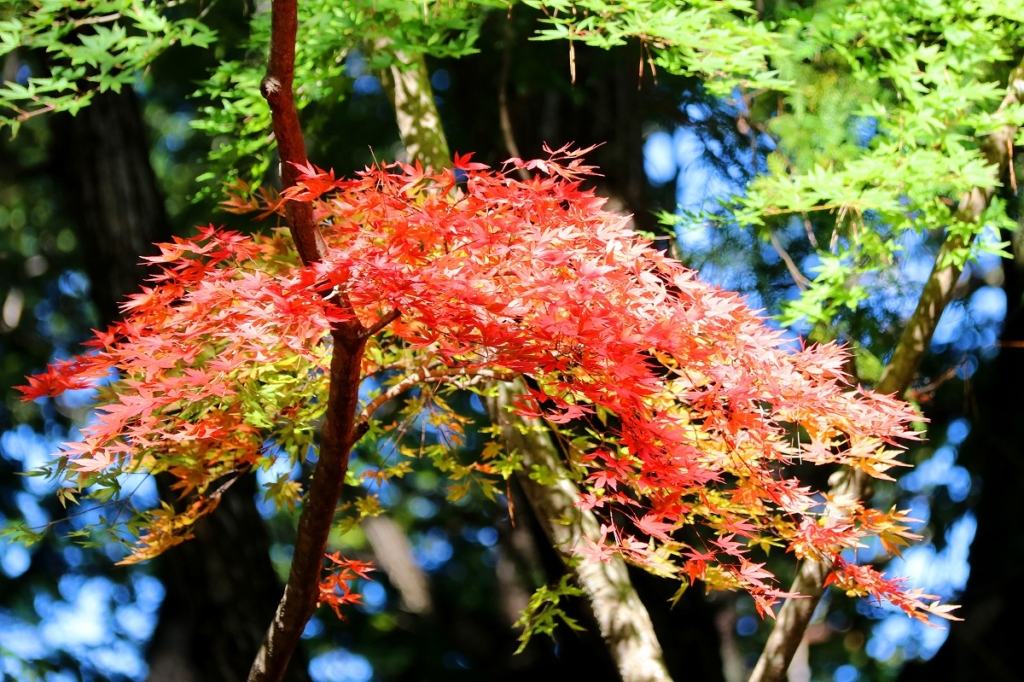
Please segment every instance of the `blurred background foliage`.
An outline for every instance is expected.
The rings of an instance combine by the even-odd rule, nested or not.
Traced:
[[[261,487],[284,475],[299,480],[309,471],[269,471],[240,481],[197,538],[150,565],[115,569],[122,545],[110,538],[66,539],[89,522],[157,504],[161,481],[126,481],[122,509],[63,509],[46,480],[20,475],[42,464],[88,414],[89,395],[23,404],[11,388],[52,359],[73,355],[88,334],[118,315],[117,303],[146,273],[134,266],[151,243],[211,222],[251,231],[255,225],[217,209],[224,181],[277,182],[268,115],[258,92],[268,31],[267,4],[242,0],[170,4],[162,13],[179,37],[128,68],[46,48],[96,11],[129,12],[134,5],[116,0],[88,4],[16,0],[0,11],[6,120],[11,128],[35,78],[64,77],[89,84],[0,138],[0,525],[51,529],[36,545],[0,542],[0,675],[10,680],[239,680],[276,604],[294,533],[295,514],[267,503]],[[602,169],[595,188],[707,280],[744,294],[751,306],[790,323],[792,337],[841,338],[857,353],[850,372],[867,385],[876,380],[933,264],[943,225],[915,222],[927,181],[898,195],[906,211],[861,211],[858,226],[889,246],[872,250],[832,211],[791,210],[756,222],[743,218],[770,182],[844,169],[892,139],[892,111],[905,104],[897,74],[854,78],[856,59],[826,48],[840,15],[849,34],[865,16],[840,3],[692,3],[751,25],[759,16],[774,21],[742,35],[765,46],[769,29],[788,37],[792,51],[761,55],[777,70],[772,77],[738,85],[681,64],[671,36],[624,16],[605,14],[606,29],[574,34],[581,17],[601,3],[569,3],[343,2],[304,2],[298,84],[310,159],[341,174],[404,155],[392,108],[377,76],[390,54],[377,40],[427,56],[431,84],[451,148],[494,166],[512,154],[542,156],[542,146],[603,144],[587,159]],[[968,263],[910,395],[929,418],[927,437],[906,455],[917,467],[874,489],[874,505],[912,508],[924,541],[888,564],[887,571],[964,605],[967,625],[930,629],[884,607],[830,593],[817,612],[789,679],[827,681],[945,679],[1020,679],[1013,640],[1024,546],[1015,522],[1024,463],[1018,390],[1024,381],[1023,258],[1011,229],[1020,210],[1014,181],[1004,178],[973,259]],[[331,539],[348,557],[376,560],[380,570],[357,587],[364,600],[341,621],[322,610],[307,627],[296,681],[501,680],[533,675],[613,680],[616,674],[583,602],[571,600],[566,612],[588,628],[534,639],[520,656],[514,623],[535,588],[559,581],[564,569],[514,482],[494,501],[474,490],[454,504],[445,500],[445,481],[425,461],[413,460],[408,474],[381,486],[364,483],[366,495],[377,495],[385,513]],[[745,595],[689,593],[673,608],[670,585],[637,571],[632,577],[654,621],[673,678],[741,682],[754,664],[770,628]],[[965,46],[962,67],[1000,84],[1020,54],[1020,25],[992,10],[1004,25],[996,39]],[[935,3],[881,3],[877,11],[923,16],[919,45],[950,42],[930,25],[981,10]],[[485,411],[476,396],[455,395],[452,405],[473,422],[459,457],[472,459],[484,445]],[[973,135],[985,125],[946,119],[948,137],[919,143],[928,150],[958,142],[977,158]],[[36,27],[33,40],[14,41],[3,27],[48,13],[66,20]],[[387,455],[397,442],[363,445],[352,460],[354,473]],[[108,36],[95,53],[144,49],[148,43]],[[981,92],[964,112],[993,111],[1002,93]],[[444,438],[421,417],[409,442]],[[956,197],[977,170],[946,182],[945,195]],[[789,557],[770,556],[774,571],[785,579],[793,574]],[[658,18],[672,3],[640,3],[636,12]],[[829,280],[829,255],[839,253],[846,270]],[[140,13],[125,35],[148,35]],[[867,547],[858,558],[886,560],[880,547]],[[799,472],[823,488],[829,472]],[[825,294],[808,299],[816,278]],[[891,108],[866,112],[871,100]]]

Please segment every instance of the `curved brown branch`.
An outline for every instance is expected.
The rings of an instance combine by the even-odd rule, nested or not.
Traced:
[[[392,322],[401,316],[401,311],[397,308],[384,315],[375,323],[371,326],[365,329],[363,333],[366,338],[371,337],[382,330]]]
[[[330,388],[317,465],[299,519],[293,559],[284,593],[249,674],[249,682],[279,682],[283,677],[306,624],[317,607],[320,581],[328,536],[345,477],[350,450],[356,439],[354,418],[358,405],[358,388],[361,377],[361,363],[368,332],[356,319],[338,324],[332,330],[333,348],[330,369]],[[281,174],[285,189],[295,185],[298,177],[297,165],[307,164],[303,137],[294,100],[293,85],[297,15],[296,0],[273,0],[271,47],[267,73],[261,84],[261,91],[269,104],[282,165]],[[326,253],[326,244],[314,219],[311,205],[290,201],[286,208],[286,218],[301,258],[307,265],[319,261]]]
[[[420,367],[383,392],[364,406],[356,419],[356,430],[365,433],[368,423],[374,412],[389,401],[394,399],[414,386],[424,383],[449,381],[459,378],[484,379],[491,381],[510,381],[515,379],[518,375],[510,373],[503,373],[485,369],[472,369],[437,366],[433,367]]]
[[[962,237],[950,235],[943,243],[914,313],[902,334],[900,340],[875,389],[878,393],[903,395],[909,387],[927,350],[942,313],[952,297],[962,269],[949,258],[951,254],[970,245]],[[780,611],[777,620],[749,682],[781,682],[785,677],[790,663],[824,591],[824,582],[833,567],[828,562],[805,560],[801,565],[790,591],[807,597],[788,600]],[[985,139],[981,145],[987,161],[996,168],[997,177],[1004,177],[1009,163],[1009,153],[1017,127],[1005,126]],[[844,470],[834,475],[830,495],[865,499],[869,494],[870,480],[862,471]],[[995,193],[995,188],[976,188],[961,200],[954,217],[961,222],[977,222],[988,207]],[[1010,74],[1007,93],[1000,107],[1000,111],[1024,99],[1024,62]]]
[[[802,291],[806,290],[809,283],[809,281],[800,271],[796,264],[781,243],[773,230],[769,228],[769,236],[771,244],[786,266],[791,276],[798,288]]]
[[[297,0],[273,0],[271,9],[272,30],[267,72],[260,85],[260,90],[271,110],[273,127],[281,164],[280,171],[283,187],[287,188],[296,185],[299,174],[296,165],[307,165],[305,144],[294,98],[293,88],[296,38],[297,34]],[[321,260],[326,253],[326,245],[313,217],[312,206],[306,203],[290,201],[286,203],[286,218],[301,258],[306,265]]]

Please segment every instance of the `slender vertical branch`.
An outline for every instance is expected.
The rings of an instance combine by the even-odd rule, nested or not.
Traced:
[[[297,165],[305,165],[307,161],[305,144],[293,92],[295,47],[297,32],[297,0],[273,0],[271,8],[272,30],[267,72],[260,85],[260,90],[271,110],[273,128],[281,165],[280,174],[284,188],[295,185],[298,178]],[[287,202],[286,207],[286,218],[301,259],[308,265],[323,258],[326,252],[326,246],[322,236],[314,221],[312,207],[307,203]]]
[[[909,387],[927,350],[942,313],[952,298],[954,289],[963,269],[950,257],[953,253],[971,245],[958,235],[949,235],[941,246],[932,272],[923,290],[914,313],[903,332],[898,344],[875,389],[878,393],[903,395]],[[749,682],[780,682],[784,679],[790,663],[824,591],[825,580],[833,568],[828,562],[807,559],[802,563],[790,591],[807,597],[788,600],[779,613],[777,620]],[[1017,127],[1005,126],[982,141],[981,147],[988,163],[995,167],[996,178],[1003,177],[1010,161],[1009,153]],[[870,480],[861,470],[843,470],[834,475],[830,492],[833,497],[864,499],[869,494]],[[976,187],[962,198],[955,214],[956,221],[977,222],[988,207],[996,191],[995,187],[983,188]],[[1006,96],[1000,106],[1000,111],[1024,99],[1024,62],[1010,74]]]
[[[512,17],[512,7],[510,4],[505,23],[502,48],[502,59],[498,87],[498,97],[499,119],[503,140],[509,154],[513,157],[522,157],[515,139],[514,132],[508,106],[508,90],[511,71],[513,43],[514,39]],[[516,167],[516,173],[523,181],[530,180],[530,173],[522,167]]]
[[[249,682],[280,682],[303,631],[319,600],[319,586],[328,536],[345,478],[350,450],[356,438],[354,419],[358,403],[358,389],[361,377],[361,362],[368,331],[355,319],[337,324],[332,330],[333,349],[330,367],[330,385],[327,409],[316,466],[298,523],[296,542],[288,580],[279,605],[249,674]],[[259,87],[270,107],[281,161],[281,176],[285,188],[295,185],[299,174],[295,165],[306,163],[305,145],[294,99],[293,85],[297,15],[297,0],[273,0],[271,47],[267,73]],[[307,265],[319,261],[326,253],[326,245],[309,204],[288,202],[286,218],[301,258]]]

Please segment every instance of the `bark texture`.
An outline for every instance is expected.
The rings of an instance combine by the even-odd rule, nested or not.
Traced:
[[[95,95],[91,103],[75,116],[63,115],[54,118],[55,154],[60,160],[59,169],[67,196],[68,209],[75,219],[96,304],[105,323],[119,318],[118,305],[127,294],[137,291],[147,271],[140,263],[142,256],[156,253],[154,242],[170,240],[171,227],[149,158],[149,146],[138,102],[132,90],[126,89],[119,93],[110,91]]]
[[[434,168],[441,168],[450,165],[451,158],[447,141],[435,102],[428,69],[422,54],[411,55],[399,51],[393,53],[394,62],[388,69],[377,72],[385,91],[394,108],[399,131],[410,162],[418,160]],[[374,51],[383,52],[389,49],[389,41],[378,41],[373,47]]]
[[[171,550],[164,559],[160,574],[167,590],[160,621],[149,652],[150,671],[147,682],[213,682],[244,679],[261,642],[266,623],[271,619],[282,586],[269,561],[270,543],[266,529],[253,501],[257,491],[253,475],[242,475],[223,496],[217,510],[197,527],[195,538]],[[299,682],[309,679],[304,665],[295,665],[285,680]]]

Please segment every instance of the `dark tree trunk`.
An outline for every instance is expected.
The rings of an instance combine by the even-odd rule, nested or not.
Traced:
[[[1024,485],[1024,428],[1020,395],[1024,380],[1024,266],[1024,242],[1019,231],[1012,238],[1014,259],[1003,261],[1004,289],[1007,299],[1007,312],[1002,335],[1003,346],[992,368],[983,376],[978,376],[972,391],[978,398],[977,413],[972,415],[972,431],[960,450],[960,462],[968,467],[982,486],[974,511],[978,528],[968,556],[971,569],[965,593],[955,600],[964,606],[958,614],[964,621],[952,624],[947,641],[931,661],[907,665],[900,678],[901,682],[930,682],[936,679],[951,682],[972,682],[980,679],[1003,682],[1024,680],[1020,659],[1019,617],[1024,607],[1024,595],[1018,587],[1024,564],[1024,549],[1020,529],[1020,498]]]
[[[73,117],[64,115],[54,118],[55,139],[54,156],[67,196],[67,209],[74,217],[85,257],[85,269],[92,283],[94,299],[104,324],[119,317],[118,305],[127,294],[137,291],[146,269],[139,265],[142,256],[156,253],[153,242],[170,240],[171,228],[151,164],[144,125],[134,93],[129,89],[119,94],[108,92],[96,95],[91,104]]]
[[[282,590],[269,558],[270,539],[254,504],[255,482],[251,476],[243,476],[226,492],[216,512],[198,526],[195,539],[168,552],[158,563],[158,574],[167,590],[159,622],[149,649],[150,682],[221,682],[245,679]],[[129,293],[137,290],[146,273],[138,264],[142,256],[156,252],[152,242],[170,240],[171,227],[150,161],[144,123],[133,90],[100,94],[75,117],[54,117],[55,151],[69,212],[75,219],[95,302],[105,323],[118,317],[118,303]],[[307,680],[304,661],[298,661],[289,680]],[[171,499],[164,481],[158,481],[163,498]]]

